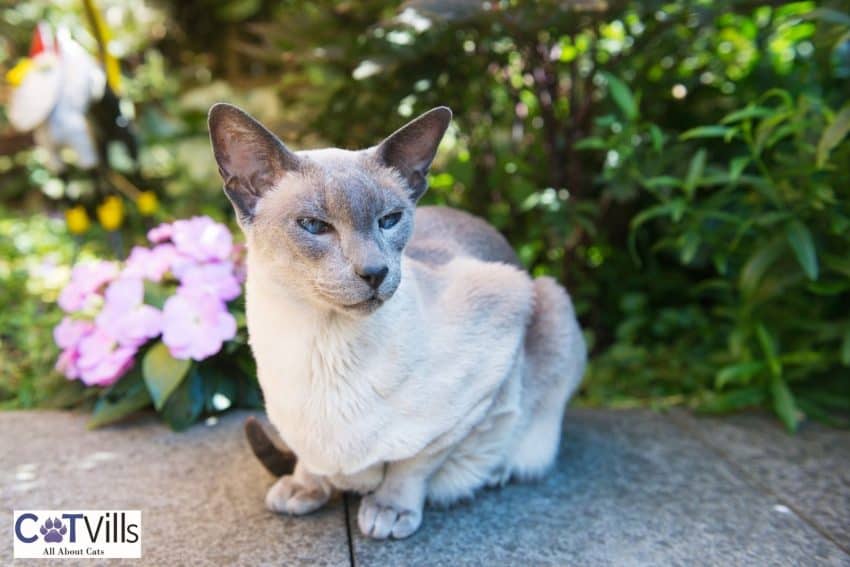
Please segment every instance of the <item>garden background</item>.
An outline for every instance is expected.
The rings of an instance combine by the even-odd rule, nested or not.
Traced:
[[[815,2],[562,0],[537,2],[440,0],[311,2],[254,0],[164,2],[5,0],[0,9],[0,69],[8,78],[0,89],[0,397],[1,408],[94,406],[95,423],[105,423],[152,404],[178,429],[230,407],[259,404],[236,297],[229,307],[240,329],[214,358],[187,363],[152,341],[138,352],[139,363],[107,389],[64,378],[57,370],[53,328],[65,317],[57,301],[77,262],[123,259],[157,224],[203,214],[227,224],[240,240],[209,148],[205,113],[215,101],[243,106],[295,148],[370,146],[415,115],[437,105],[451,106],[456,117],[433,167],[425,202],[453,205],[485,217],[505,234],[533,274],[551,274],[569,286],[592,349],[591,364],[577,403],[610,407],[686,405],[708,413],[767,407],[792,431],[806,418],[847,426],[850,403],[850,6],[840,1]],[[8,124],[7,107],[39,21],[66,30],[104,67],[118,120],[95,131],[104,155],[96,169],[77,168],[73,152],[62,151],[63,171],[51,166],[51,153]],[[145,301],[161,308],[157,284],[145,282]]]

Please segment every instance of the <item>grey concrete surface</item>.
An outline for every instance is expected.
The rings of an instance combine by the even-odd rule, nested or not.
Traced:
[[[814,422],[805,423],[795,435],[788,435],[779,422],[764,415],[749,413],[719,418],[696,417],[679,410],[674,415],[696,436],[702,439],[762,490],[773,495],[850,554],[850,433]]]
[[[486,491],[470,503],[445,511],[427,511],[421,532],[408,541],[384,543],[354,536],[354,551],[359,565],[600,565],[850,565],[850,557],[795,514],[777,510],[777,500],[755,489],[702,443],[667,417],[644,412],[603,412],[572,410],[567,417],[564,440],[558,464],[552,475],[537,485],[510,485],[499,490]]]
[[[273,480],[254,460],[241,434],[244,413],[227,416],[214,426],[199,425],[182,434],[172,433],[150,416],[121,426],[90,432],[85,429],[86,416],[57,412],[0,412],[0,504],[0,564],[11,560],[11,510],[30,508],[122,508],[143,510],[143,559],[122,564],[143,565],[349,565],[411,565],[850,565],[847,541],[850,455],[847,432],[807,426],[798,438],[789,437],[763,416],[744,416],[708,421],[679,412],[662,416],[642,411],[618,412],[571,410],[567,418],[564,441],[556,470],[542,482],[484,491],[475,500],[447,509],[427,509],[421,531],[404,541],[374,542],[360,536],[355,525],[357,498],[336,499],[326,510],[304,518],[284,518],[265,511],[262,497]]]
[[[13,509],[138,509],[142,511],[142,560],[113,560],[117,564],[176,566],[267,565],[350,565],[343,501],[339,499],[318,514],[301,519],[278,516],[266,511],[263,503],[265,492],[274,479],[257,464],[242,434],[241,424],[246,414],[225,415],[215,426],[198,425],[185,433],[174,433],[151,417],[125,425],[93,431],[85,429],[87,416],[56,412],[0,412],[0,503],[0,564],[7,564],[12,558],[11,518]],[[61,564],[93,565],[92,560],[62,560]],[[51,562],[39,559],[28,563],[43,566]]]

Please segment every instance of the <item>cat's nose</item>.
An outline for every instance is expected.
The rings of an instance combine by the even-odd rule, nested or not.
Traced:
[[[369,284],[372,289],[377,289],[384,280],[388,272],[388,267],[385,265],[375,264],[377,265],[367,265],[357,270],[357,274],[367,283]]]

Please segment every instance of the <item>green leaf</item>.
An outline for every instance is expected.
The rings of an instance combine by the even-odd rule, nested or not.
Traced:
[[[691,263],[695,257],[701,243],[701,240],[699,234],[689,231],[684,234],[682,238],[683,240],[680,252],[680,260],[686,265]]]
[[[650,189],[656,189],[668,187],[677,187],[681,185],[680,179],[670,176],[665,175],[661,176],[658,176],[646,179],[643,182],[644,186]]]
[[[706,160],[706,153],[705,149],[700,149],[693,157],[689,165],[687,175],[683,184],[683,188],[688,199],[692,199],[696,188],[704,172]]]
[[[728,259],[726,255],[718,252],[712,255],[712,261],[714,265],[717,272],[725,277],[728,273]],[[726,288],[730,287],[730,282],[726,280],[721,280]]]
[[[660,128],[655,124],[651,124],[649,128],[651,138],[653,143],[653,147],[656,152],[661,152],[663,148],[664,142],[664,137],[662,132]]]
[[[731,132],[734,132],[735,130],[726,126],[716,125],[710,125],[706,126],[701,126],[688,130],[680,135],[680,140],[684,141],[692,139],[711,138],[722,138]]]
[[[752,219],[755,224],[762,227],[766,227],[771,226],[777,223],[785,221],[793,217],[789,211],[771,211],[759,215]]]
[[[704,209],[700,212],[700,216],[705,219],[711,219],[729,223],[736,225],[740,225],[744,222],[744,218],[742,217],[725,211],[712,209]]]
[[[843,275],[848,278],[850,278],[850,258],[848,258],[843,255],[839,256],[831,255],[825,255],[824,258],[825,263],[829,269],[833,270]]]
[[[196,422],[202,414],[205,406],[205,396],[204,377],[193,367],[186,379],[182,381],[177,389],[170,395],[161,412],[164,419],[174,431],[183,431]]]
[[[850,131],[850,103],[847,103],[841,110],[829,126],[824,131],[819,141],[817,149],[817,167],[822,168],[827,162],[831,152],[844,138]]]
[[[747,361],[723,367],[717,374],[715,378],[715,388],[720,389],[724,388],[728,384],[736,384],[747,385],[753,377],[757,375],[766,369],[766,365],[760,361]]]
[[[740,180],[741,174],[750,162],[750,158],[743,156],[741,157],[737,157],[729,163],[729,178],[733,183]]]
[[[161,410],[166,402],[184,378],[191,364],[191,360],[179,360],[172,357],[166,345],[159,340],[155,345],[148,350],[142,362],[142,373],[146,384],[157,410]]]
[[[757,248],[745,264],[741,271],[739,279],[739,286],[744,293],[749,295],[755,292],[764,275],[767,271],[787,248],[782,238],[776,238],[767,244]]]
[[[787,225],[786,232],[787,239],[793,250],[799,263],[806,275],[811,280],[817,280],[819,269],[816,251],[812,235],[808,228],[802,223],[796,220],[791,222]]]
[[[782,363],[778,355],[778,349],[772,336],[763,324],[759,323],[756,327],[756,334],[767,362],[768,369],[773,377],[781,377],[782,373]]]
[[[676,222],[680,220],[686,204],[680,199],[676,199],[669,202],[656,205],[648,208],[642,211],[633,218],[630,224],[631,230],[635,230],[646,222],[656,217],[668,215]]]
[[[581,150],[601,150],[606,149],[608,145],[605,140],[599,137],[593,136],[580,140],[573,145],[574,149]]]
[[[771,380],[770,385],[770,389],[774,411],[786,427],[791,432],[795,432],[799,426],[800,420],[800,412],[796,405],[793,395],[782,377],[774,375]]]
[[[133,369],[100,396],[95,405],[93,413],[87,425],[91,429],[116,422],[150,405],[151,399],[140,373],[137,369]]]
[[[760,155],[765,148],[767,140],[769,139],[779,125],[788,118],[792,117],[793,113],[790,109],[787,111],[778,111],[760,122],[756,128],[753,146],[753,151],[755,155]]]
[[[841,348],[841,361],[844,366],[850,366],[850,328],[845,333],[843,337]]]
[[[764,402],[765,396],[765,387],[762,385],[736,389],[722,394],[713,394],[697,406],[696,411],[703,413],[726,413],[760,405]]]
[[[722,124],[730,124],[735,122],[739,122],[743,120],[755,118],[761,118],[770,115],[773,111],[769,108],[761,106],[751,105],[733,112],[724,117],[721,121]]]
[[[614,101],[626,117],[630,120],[636,120],[639,114],[637,102],[630,88],[620,79],[612,74],[607,72],[602,73],[608,83],[609,91]]]
[[[797,365],[813,367],[824,361],[825,357],[822,353],[809,350],[799,350],[801,351],[789,352],[781,355],[780,360],[784,366],[793,365]]]
[[[774,146],[778,141],[792,134],[796,133],[798,126],[795,124],[786,124],[781,126],[768,137],[765,143],[765,147],[770,148]]]
[[[160,284],[149,281],[144,281],[144,303],[152,306],[161,309],[168,298],[173,295],[173,291]]]
[[[260,10],[263,4],[260,0],[236,0],[227,3],[223,3],[214,9],[217,16],[223,20],[233,22],[240,22],[250,17]]]
[[[779,99],[782,107],[789,108],[794,107],[793,96],[787,91],[780,88],[772,88],[763,93],[760,98],[761,101],[767,101],[774,98]]]
[[[787,208],[773,184],[773,181],[757,175],[749,175],[743,174],[740,179],[740,182],[750,186],[770,201],[770,203],[779,208]]]
[[[847,292],[850,288],[850,281],[844,280],[825,281],[820,280],[815,282],[809,282],[806,289],[812,293],[823,296],[835,296]]]
[[[630,223],[630,229],[627,241],[627,246],[634,261],[639,265],[640,259],[637,253],[636,239],[637,235],[637,229],[643,224],[654,218],[669,215],[674,222],[678,223],[684,214],[686,208],[686,204],[683,199],[678,198],[668,202],[658,204],[643,210],[633,218]]]

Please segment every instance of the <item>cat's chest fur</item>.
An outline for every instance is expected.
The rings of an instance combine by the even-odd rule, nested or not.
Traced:
[[[349,475],[381,462],[407,459],[451,432],[461,435],[484,417],[492,398],[513,367],[532,305],[530,282],[525,274],[508,266],[475,262],[468,266],[463,261],[444,267],[440,274],[424,275],[408,269],[394,297],[369,317],[328,316],[283,295],[278,287],[248,271],[247,300],[249,332],[269,417],[289,446],[316,474]]]

